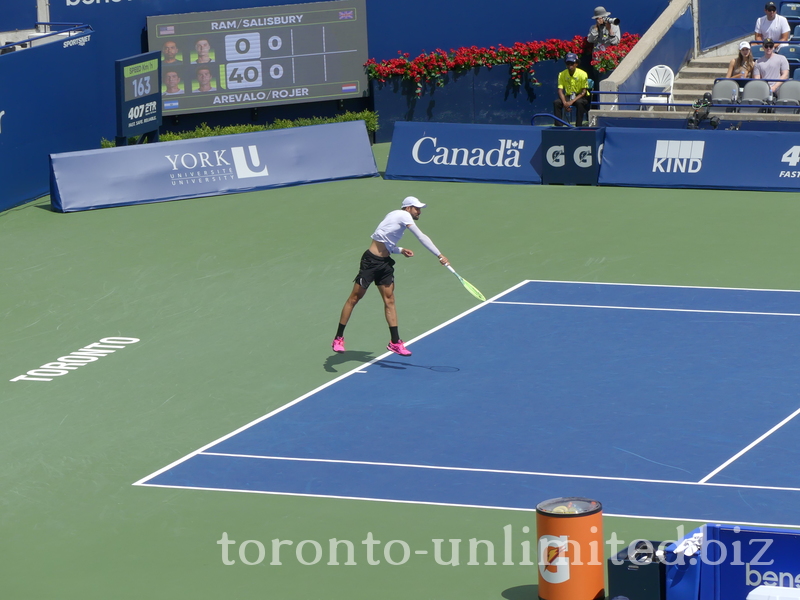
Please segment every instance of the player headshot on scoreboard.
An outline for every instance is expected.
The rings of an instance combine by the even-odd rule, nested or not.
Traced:
[[[178,57],[180,53],[176,43],[173,41],[169,40],[165,41],[162,47],[162,60],[164,64],[179,63],[183,61]]]
[[[196,60],[193,60],[191,64],[198,64],[215,62],[213,56],[211,55],[212,51],[211,47],[207,39],[201,38],[195,44]]]
[[[177,71],[173,70],[167,70],[163,76],[165,87],[164,96],[184,94],[183,85],[180,77]]]
[[[217,91],[216,87],[212,84],[213,80],[211,70],[209,67],[202,66],[197,68],[196,79],[198,86],[193,92],[212,92]]]

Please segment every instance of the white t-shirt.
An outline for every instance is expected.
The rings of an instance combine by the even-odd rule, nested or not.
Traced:
[[[769,38],[776,42],[780,40],[781,35],[791,31],[788,21],[785,17],[776,14],[775,19],[769,21],[766,15],[759,18],[756,23],[755,30],[756,34],[761,34],[763,39]]]
[[[391,212],[380,223],[371,237],[374,240],[384,243],[387,249],[391,253],[400,253],[400,247],[397,245],[407,229],[413,232],[426,249],[427,249],[437,256],[441,254],[438,249],[432,242],[428,236],[423,233],[414,222],[414,219],[408,211],[398,209]]]

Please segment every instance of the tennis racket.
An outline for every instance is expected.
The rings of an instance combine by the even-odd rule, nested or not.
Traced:
[[[482,293],[469,282],[462,277],[453,269],[449,263],[445,265],[449,271],[453,273],[459,280],[467,291],[473,295],[474,297],[483,302],[487,300]]]

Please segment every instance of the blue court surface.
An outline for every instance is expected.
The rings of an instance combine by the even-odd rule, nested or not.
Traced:
[[[564,282],[527,281],[410,342],[413,356],[385,355],[139,481],[137,485],[363,499],[531,510],[546,498],[583,495],[603,502],[605,514],[748,524],[800,525],[800,512],[791,509],[800,499],[800,292]]]

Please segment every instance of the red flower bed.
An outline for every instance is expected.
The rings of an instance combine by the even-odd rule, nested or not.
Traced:
[[[432,83],[440,87],[444,84],[443,77],[449,71],[457,72],[480,66],[511,65],[511,81],[516,85],[521,84],[524,73],[534,75],[536,62],[562,59],[569,51],[581,55],[587,45],[585,36],[576,36],[570,41],[552,39],[544,41],[518,42],[511,47],[499,46],[486,48],[464,47],[447,52],[441,49],[409,60],[409,53],[399,53],[399,57],[378,62],[371,58],[364,64],[369,78],[383,82],[394,75],[417,83],[416,95],[421,95],[424,83]],[[640,36],[624,33],[618,46],[613,46],[606,51],[594,53],[591,63],[600,73],[614,69],[636,43]]]

